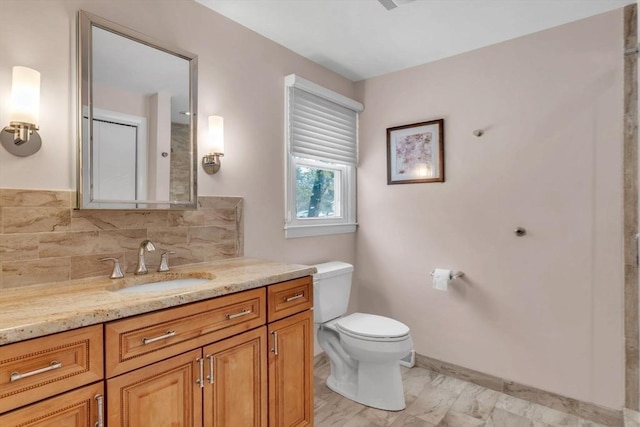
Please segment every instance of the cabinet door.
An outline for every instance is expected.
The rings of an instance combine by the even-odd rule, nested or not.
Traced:
[[[313,322],[312,311],[306,311],[273,323],[269,324],[270,349],[269,354],[269,427],[313,426]]]
[[[205,365],[204,412],[204,426],[209,427],[267,427],[267,359],[266,330],[264,326],[208,346],[203,349]]]
[[[99,419],[102,419],[103,400],[103,383],[100,382],[33,404],[0,416],[0,425],[4,427],[44,427],[95,427]]]
[[[201,351],[198,349],[136,370],[111,379],[107,380],[108,427],[176,427],[202,427],[202,393],[200,383]]]

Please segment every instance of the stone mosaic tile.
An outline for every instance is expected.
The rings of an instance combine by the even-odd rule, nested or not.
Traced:
[[[113,252],[125,250],[137,250],[143,240],[147,239],[147,230],[143,229],[126,229],[122,230],[117,230],[99,231],[99,247],[101,251],[108,252],[106,251]]]
[[[3,262],[1,271],[3,288],[10,288],[42,283],[49,283],[70,280],[70,258],[49,258],[43,259],[11,262]]]
[[[39,257],[43,258],[69,256],[79,256],[94,253],[100,253],[100,248],[97,230],[92,232],[73,232],[51,233],[43,233],[39,234]]]
[[[71,217],[70,209],[66,208],[48,207],[2,207],[3,215],[3,233],[25,233],[48,232],[58,231],[58,228],[70,225]]]
[[[25,260],[38,258],[38,234],[0,234],[0,262]]]
[[[157,249],[163,248],[170,249],[175,245],[186,244],[188,243],[188,229],[184,227],[170,227],[166,228],[155,228],[147,230],[147,238],[151,240],[155,245]]]
[[[107,252],[105,253],[77,256],[72,256],[70,260],[70,276],[71,280],[85,278],[100,276],[104,277],[108,277],[111,273],[113,269],[113,261],[99,261],[99,259],[108,257],[120,259],[121,268],[125,274],[124,252]]]
[[[201,209],[202,210],[190,211],[172,211],[168,212],[168,225],[176,227],[197,226],[205,226],[205,212]]]
[[[71,208],[71,192],[67,191],[35,190],[15,189],[0,189],[0,207],[8,206],[15,207],[52,207]]]
[[[122,269],[132,272],[137,264],[137,250],[141,241],[148,238],[156,243],[159,250],[147,255],[147,264],[155,267],[159,264],[161,250],[171,250],[177,253],[170,256],[170,265],[176,266],[244,256],[243,201],[240,197],[200,197],[199,210],[74,210],[75,191],[26,190],[0,189],[0,272],[0,287],[11,287],[77,278],[100,277],[111,271],[96,259],[111,254],[118,254],[122,259]],[[32,273],[13,262],[34,261],[36,268]],[[47,278],[40,273],[40,266],[51,265],[55,274]],[[52,259],[65,258],[59,263],[41,260]]]

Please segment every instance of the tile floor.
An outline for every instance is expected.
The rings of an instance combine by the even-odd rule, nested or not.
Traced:
[[[329,365],[325,358],[315,366],[315,427],[324,427],[449,427],[605,427],[599,424],[523,400],[471,383],[416,367],[410,369],[402,368],[406,402],[407,406],[404,411],[392,412],[369,408],[342,397],[328,389],[325,384],[325,380],[329,373]]]

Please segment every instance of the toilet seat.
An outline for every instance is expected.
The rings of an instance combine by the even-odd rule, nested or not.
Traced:
[[[336,319],[332,324],[338,332],[354,338],[369,341],[391,342],[405,340],[409,335],[410,331],[409,327],[397,320],[377,315],[362,313],[354,313],[345,317]]]

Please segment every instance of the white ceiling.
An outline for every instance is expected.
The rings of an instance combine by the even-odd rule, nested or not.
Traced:
[[[634,3],[636,0],[417,0],[387,11],[377,0],[194,0],[309,59],[354,81],[365,79],[429,62],[602,13]]]

